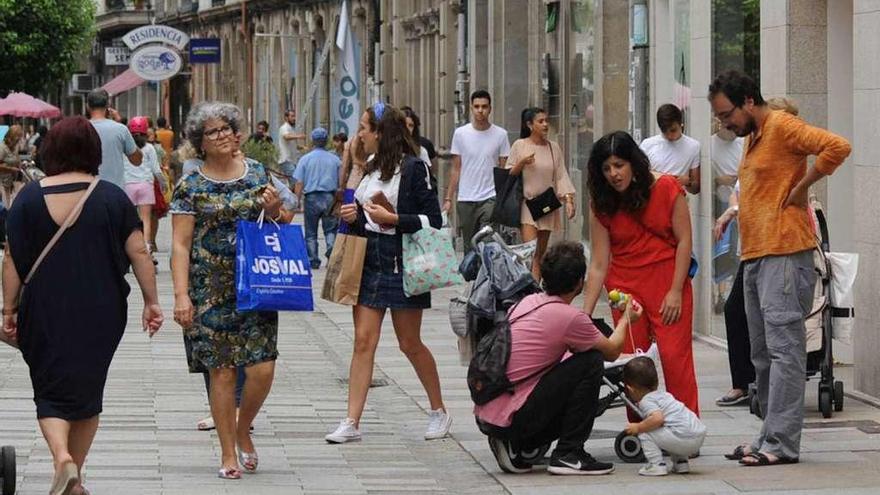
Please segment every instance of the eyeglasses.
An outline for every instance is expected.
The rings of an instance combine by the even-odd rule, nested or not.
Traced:
[[[225,125],[220,127],[205,131],[204,136],[210,140],[215,141],[222,137],[227,137],[233,134],[233,130],[231,126]]]
[[[729,119],[738,108],[740,108],[741,107],[734,106],[733,108],[727,111],[721,113],[717,113],[716,116],[719,120],[723,122]]]

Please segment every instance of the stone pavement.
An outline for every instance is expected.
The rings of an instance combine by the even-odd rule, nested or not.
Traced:
[[[825,421],[816,410],[816,382],[807,383],[808,410],[801,465],[749,470],[723,459],[722,454],[753,435],[760,425],[744,408],[718,409],[712,401],[729,387],[725,353],[700,341],[695,346],[703,416],[710,432],[700,458],[692,461],[692,474],[645,479],[636,475],[638,465],[618,464],[614,475],[597,477],[555,477],[541,471],[519,476],[501,474],[470,413],[471,405],[455,343],[447,322],[446,302],[456,291],[449,289],[434,293],[434,308],[424,313],[423,337],[437,359],[447,407],[455,418],[452,438],[429,442],[422,440],[428,405],[420,384],[405,357],[398,351],[389,317],[377,353],[375,378],[379,385],[371,390],[362,424],[363,442],[339,446],[327,445],[322,438],[345,415],[347,392],[345,381],[352,344],[351,309],[317,300],[315,313],[282,313],[279,332],[279,356],[275,386],[255,424],[254,439],[260,454],[260,472],[235,482],[216,479],[219,448],[214,434],[195,431],[195,421],[208,413],[202,377],[187,372],[179,328],[171,321],[172,291],[165,251],[158,280],[168,323],[151,342],[138,328],[141,305],[136,287],[130,300],[130,324],[112,366],[106,389],[104,415],[86,468],[86,482],[93,494],[207,495],[436,493],[467,494],[670,493],[784,493],[799,494],[877,493],[880,477],[880,410],[848,398],[844,411]],[[17,447],[19,494],[46,494],[51,477],[51,459],[37,428],[26,365],[15,351],[0,347],[0,444]],[[625,422],[622,410],[613,410],[597,420],[596,429],[586,448],[599,459],[614,461],[613,438]],[[170,223],[162,222],[160,245],[167,248]],[[851,369],[839,368],[838,373],[851,384]],[[315,286],[319,288],[323,272],[316,272]]]

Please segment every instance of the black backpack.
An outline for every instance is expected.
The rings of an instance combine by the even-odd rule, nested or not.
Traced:
[[[492,329],[484,334],[480,339],[468,368],[467,381],[472,401],[477,405],[483,405],[505,393],[512,393],[515,384],[508,379],[507,370],[512,345],[511,324],[515,321],[545,305],[553,303],[563,303],[559,301],[547,301],[524,313],[511,320],[508,319],[508,310],[496,310]],[[544,369],[523,379],[524,381],[543,371]],[[514,311],[519,302],[509,312]]]

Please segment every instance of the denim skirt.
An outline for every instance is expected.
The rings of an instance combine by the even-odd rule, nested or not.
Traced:
[[[391,235],[367,232],[367,244],[358,303],[362,305],[378,309],[426,309],[431,307],[430,293],[409,297],[404,294],[403,287],[402,235],[398,233]]]

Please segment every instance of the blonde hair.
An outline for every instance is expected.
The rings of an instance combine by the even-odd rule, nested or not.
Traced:
[[[10,126],[4,138],[4,142],[10,150],[14,150],[14,148],[23,135],[23,129],[21,125],[17,124]]]
[[[767,103],[770,108],[774,110],[780,110],[795,116],[798,116],[799,112],[799,108],[797,102],[791,98],[783,97],[775,97],[767,100]]]
[[[177,155],[177,159],[182,163],[186,161],[186,160],[198,158],[198,153],[190,141],[186,140],[174,151]]]

